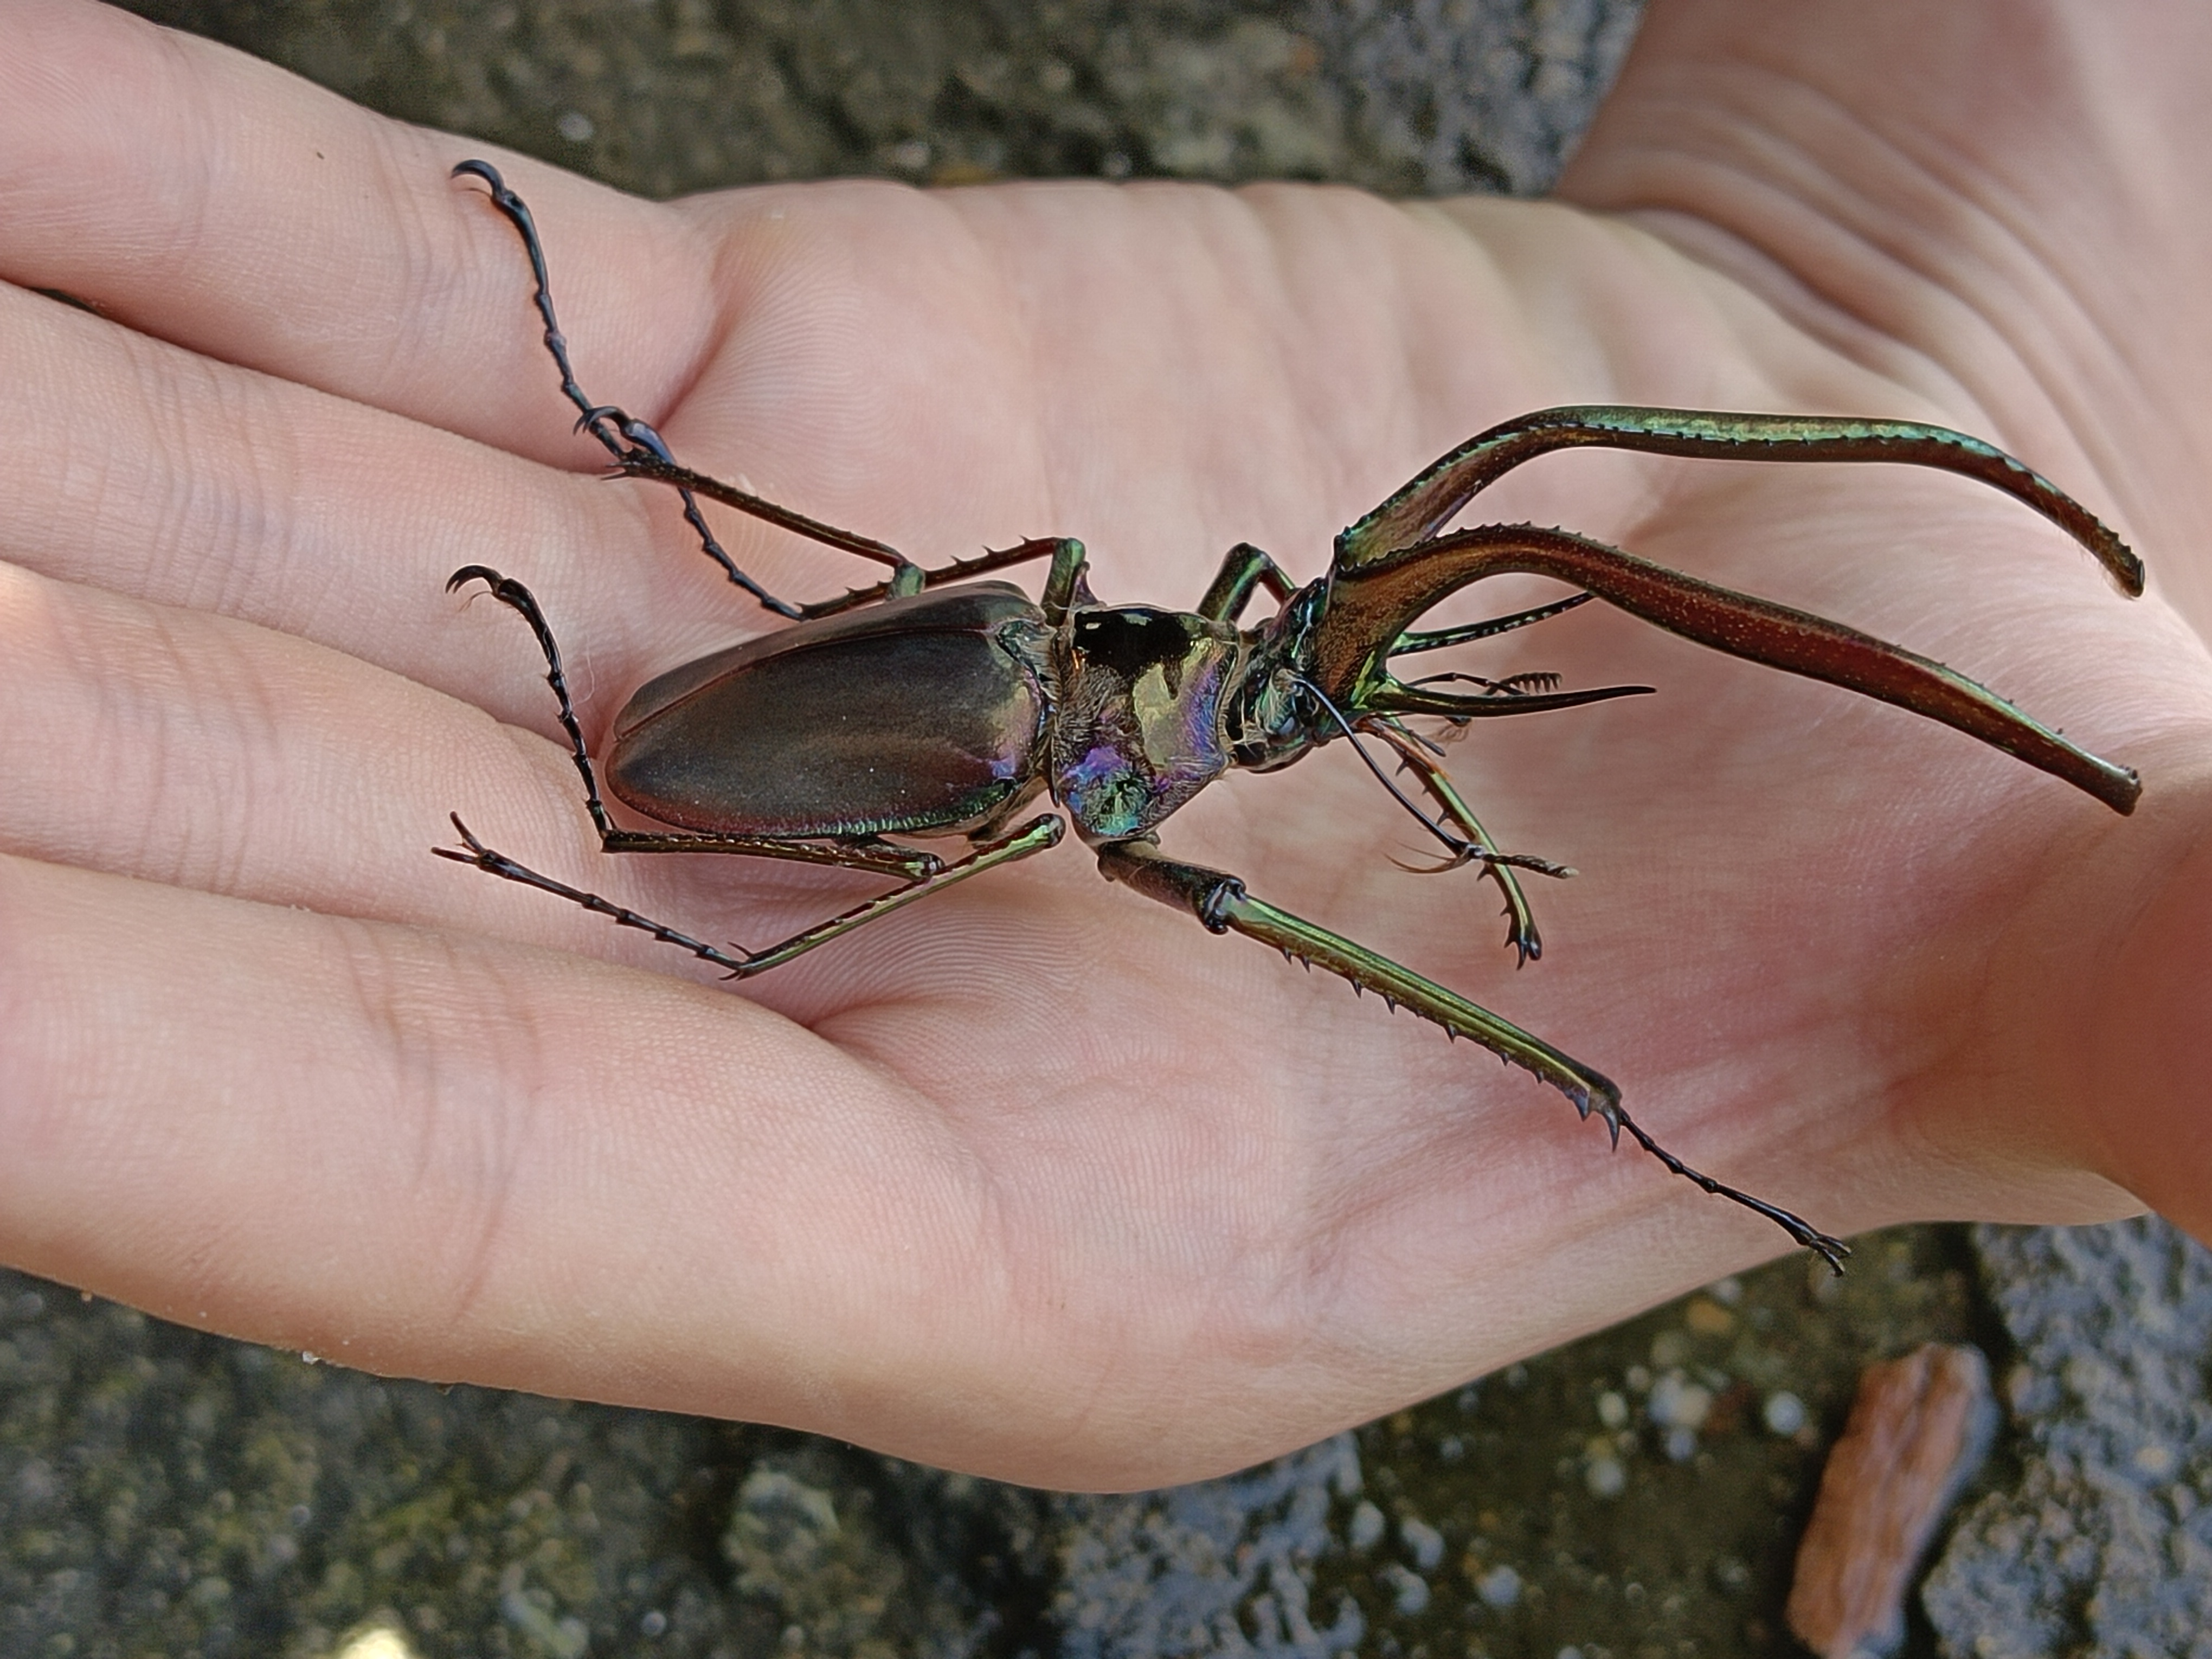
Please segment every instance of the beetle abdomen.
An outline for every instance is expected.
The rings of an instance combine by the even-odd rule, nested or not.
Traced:
[[[1033,668],[1001,641],[1000,628],[1036,616],[1018,590],[979,594],[974,587],[890,602],[869,611],[787,629],[677,669],[640,689],[618,720],[605,774],[611,791],[625,804],[661,822],[696,830],[792,837],[888,833],[954,834],[980,826],[1032,785],[1045,701]]]

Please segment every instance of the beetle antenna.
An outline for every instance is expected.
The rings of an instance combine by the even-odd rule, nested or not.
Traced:
[[[1367,768],[1401,805],[1454,855],[1455,863],[1443,867],[1455,867],[1473,848],[1463,838],[1454,835],[1407,796],[1370,755],[1352,725],[1326,694],[1310,679],[1299,675],[1295,682],[1328,712]]]

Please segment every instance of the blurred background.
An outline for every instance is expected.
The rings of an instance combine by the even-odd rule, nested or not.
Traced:
[[[1255,1472],[1175,1492],[1107,1498],[1058,1497],[950,1475],[784,1431],[373,1378],[302,1356],[198,1334],[0,1271],[0,1655],[753,1656],[1342,1654],[1429,1659],[1734,1659],[1798,1652],[1781,1616],[1796,1542],[1863,1366],[1929,1340],[1976,1343],[1990,1356],[2011,1415],[1907,1627],[1910,1656],[2205,1655],[2212,1601],[2212,1408],[2204,1404],[2212,1283],[2204,1253],[2153,1222],[2074,1232],[1922,1226],[1868,1238],[1846,1280],[1795,1257]],[[1334,179],[1395,195],[1545,190],[1619,67],[1640,14],[1624,0],[143,0],[145,16],[228,42],[398,118],[474,135],[655,197],[766,180],[871,173],[939,187],[1028,176]]]

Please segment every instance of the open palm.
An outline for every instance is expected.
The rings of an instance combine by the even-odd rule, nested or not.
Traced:
[[[447,573],[481,562],[528,582],[561,637],[588,734],[647,677],[770,623],[699,556],[666,493],[602,477],[543,356],[512,232],[448,167],[476,147],[388,124],[231,54],[73,3],[15,6],[0,123],[0,360],[24,445],[0,492],[0,682],[7,687],[0,1256],[169,1315],[384,1370],[788,1422],[950,1465],[1048,1483],[1151,1483],[1245,1463],[1612,1319],[1783,1246],[1779,1233],[1675,1180],[1486,1054],[1105,883],[1073,846],[939,895],[731,994],[695,962],[573,908],[428,857],[454,810],[500,848],[706,939],[762,945],[883,888],[882,880],[741,860],[599,857],[528,632],[501,606],[447,596]],[[1231,778],[1169,823],[1164,844],[1490,1006],[1618,1079],[1642,1122],[1690,1161],[1842,1231],[1919,1215],[2087,1218],[2171,1199],[2082,1121],[2110,1020],[2082,976],[2134,973],[2145,902],[2201,836],[2212,678],[2201,640],[2159,599],[2124,603],[2063,535],[1973,483],[1882,468],[1754,468],[1594,455],[1543,461],[1485,497],[1483,516],[1563,524],[1722,582],[1838,617],[1969,672],[2148,780],[2134,820],[1911,715],[1711,654],[1595,606],[1466,653],[1471,670],[1656,685],[1657,696],[1481,726],[1450,751],[1453,772],[1502,843],[1581,870],[1534,890],[1547,953],[1516,973],[1491,889],[1468,870],[1427,875],[1413,826],[1342,744],[1279,776]],[[1505,415],[1571,400],[1840,412],[1945,421],[2007,445],[2126,528],[2162,575],[2191,503],[2111,471],[2081,412],[1997,377],[1903,368],[1680,251],[1744,230],[1494,202],[1401,209],[1341,190],[1032,185],[927,195],[873,185],[774,188],[657,206],[501,157],[537,214],[583,385],[656,424],[681,459],[934,563],[1034,534],[1083,538],[1103,599],[1190,605],[1231,542],[1255,540],[1302,580],[1323,568],[1330,535],[1443,449]],[[1662,20],[1575,185],[1607,205],[1636,205],[1634,100],[1701,45]],[[724,516],[723,541],[770,588],[804,599],[872,577],[838,554]],[[1477,616],[1561,590],[1502,580],[1455,602]]]

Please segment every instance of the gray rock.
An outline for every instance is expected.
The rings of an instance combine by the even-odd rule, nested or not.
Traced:
[[[1984,1498],[1964,1516],[1922,1596],[1928,1614],[1953,1659],[2212,1659],[2212,1253],[2153,1217],[2090,1229],[1978,1228],[1975,1237],[1993,1296],[2020,1352],[2004,1389],[2025,1444],[2019,1482]]]
[[[1335,1541],[1329,1522],[1333,1501],[1360,1489],[1359,1455],[1348,1433],[1237,1477],[1148,1493],[1062,1499],[1061,1582],[1052,1610],[1061,1628],[1064,1659],[1177,1659],[1181,1656],[1246,1653],[1319,1659],[1354,1650],[1366,1632],[1362,1614],[1348,1598],[1321,1609],[1312,1607],[1313,1565]]]
[[[145,15],[237,44],[388,113],[500,143],[656,197],[765,180],[863,173],[951,184],[1000,177],[1071,176],[1334,179],[1401,195],[1544,189],[1611,80],[1640,17],[1640,0],[842,0],[640,3],[636,0],[131,0]]]
[[[1352,92],[1352,127],[1378,166],[1402,169],[1404,193],[1433,195],[1479,191],[1535,195],[1547,188],[1618,71],[1640,20],[1642,4],[1600,0],[1319,0],[1306,25],[1321,46],[1330,73]]]

